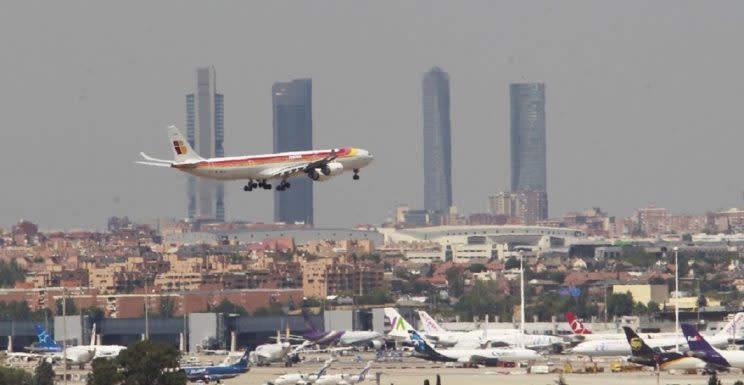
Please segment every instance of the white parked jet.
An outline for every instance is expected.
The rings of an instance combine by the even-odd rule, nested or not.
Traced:
[[[320,378],[315,381],[314,385],[350,385],[357,384],[365,380],[366,376],[368,372],[371,368],[373,362],[369,361],[359,374],[354,375],[346,374],[341,374],[327,375]]]
[[[312,342],[306,341],[302,344],[293,346],[287,341],[282,341],[281,336],[279,331],[277,330],[276,343],[270,343],[257,346],[255,350],[249,354],[249,361],[258,366],[267,366],[276,362],[286,363],[288,358],[297,353],[302,349],[313,344]]]
[[[324,364],[316,374],[289,373],[283,374],[278,377],[273,381],[267,382],[267,385],[307,385],[314,384],[318,379],[323,377],[333,361],[334,360],[330,359],[326,360]]]
[[[248,180],[243,191],[251,191],[255,188],[272,189],[271,180],[280,180],[276,190],[282,191],[290,188],[289,178],[306,176],[315,181],[325,181],[346,171],[354,171],[353,180],[359,179],[359,170],[372,162],[373,157],[367,150],[350,147],[328,150],[288,152],[262,155],[210,158],[206,159],[197,154],[175,126],[169,126],[167,130],[174,155],[174,160],[157,159],[141,153],[145,161],[139,161],[135,163],[153,166],[170,167],[199,177],[216,180]]]
[[[536,360],[543,358],[536,351],[522,348],[501,348],[479,349],[445,349],[439,350],[433,347],[422,337],[414,330],[410,330],[409,334],[415,346],[415,350],[418,357],[431,361],[442,362],[453,362],[492,365],[502,361],[513,361]]]
[[[562,347],[566,341],[561,337],[549,335],[523,334],[517,329],[489,329],[487,323],[483,330],[475,330],[468,332],[455,332],[447,331],[438,324],[429,314],[424,311],[419,311],[419,315],[424,325],[425,335],[443,346],[453,346],[463,348],[473,348],[485,345],[510,346],[518,346],[530,349],[549,349],[558,346]]]
[[[616,339],[611,337],[607,339],[598,339],[582,342],[570,349],[571,353],[590,356],[626,356],[631,354],[631,348],[625,339]],[[737,313],[732,320],[723,327],[719,332],[714,335],[706,337],[710,344],[717,347],[724,347],[736,341],[736,333],[741,327],[744,322],[744,313]],[[656,348],[667,351],[672,350],[679,346],[680,350],[684,351],[688,350],[687,342],[684,337],[674,337],[668,337],[650,338],[645,340],[646,344],[653,349]]]

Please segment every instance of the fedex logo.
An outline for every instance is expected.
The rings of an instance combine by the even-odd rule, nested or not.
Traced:
[[[699,335],[695,335],[697,336],[688,336],[687,339],[688,342],[699,342],[701,339]]]

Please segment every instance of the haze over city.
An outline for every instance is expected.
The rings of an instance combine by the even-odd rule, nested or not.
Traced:
[[[0,171],[3,175],[2,227],[26,217],[45,228],[104,227],[108,215],[126,215],[137,218],[186,216],[185,178],[177,173],[133,165],[140,151],[169,158],[170,152],[164,127],[173,123],[185,129],[185,95],[193,90],[196,68],[213,64],[217,72],[217,88],[225,97],[225,154],[272,153],[271,84],[301,77],[313,78],[313,147],[360,146],[375,153],[375,163],[363,171],[358,184],[346,176],[315,186],[315,225],[328,226],[383,222],[396,204],[423,206],[421,79],[425,72],[437,65],[449,73],[451,92],[453,204],[463,212],[485,211],[489,194],[509,188],[509,83],[544,82],[546,91],[547,187],[550,198],[550,217],[595,205],[621,218],[652,202],[676,212],[700,212],[741,205],[740,156],[744,118],[738,113],[743,86],[744,55],[737,48],[743,29],[740,20],[744,4],[697,2],[472,2],[387,1],[359,3],[334,2],[200,3],[175,2],[102,4],[90,2],[7,3],[0,6],[0,30],[4,60],[0,98]],[[227,219],[271,222],[273,193],[244,193],[239,182],[225,184]]]

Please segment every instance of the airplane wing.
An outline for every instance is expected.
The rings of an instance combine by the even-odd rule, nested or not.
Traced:
[[[168,163],[162,163],[143,161],[136,161],[133,163],[151,166],[164,167],[170,167],[172,166]]]
[[[289,166],[272,168],[262,171],[261,174],[268,179],[283,178],[289,178],[297,175],[306,173],[314,169],[323,167],[334,160],[338,157],[336,150],[334,149],[330,154],[322,159],[310,162],[295,164]]]
[[[498,358],[478,355],[472,355],[469,357],[464,357],[457,360],[460,362],[468,362],[476,364],[494,365],[498,363]]]

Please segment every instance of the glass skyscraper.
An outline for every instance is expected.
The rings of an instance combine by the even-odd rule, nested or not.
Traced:
[[[452,204],[451,147],[449,75],[437,66],[424,74],[422,84],[423,110],[424,198],[424,209],[440,217],[448,212]]]
[[[547,219],[546,156],[545,86],[543,83],[515,83],[510,85],[511,117],[511,188],[514,193],[530,191],[537,193],[540,197],[534,200],[540,207],[531,208],[538,213],[538,219]]]
[[[312,149],[312,79],[296,79],[291,81],[274,83],[272,88],[273,110],[273,152],[303,151]],[[274,212],[274,222],[294,223],[298,221],[313,225],[313,181],[308,177],[292,178],[290,188],[284,191],[275,191]]]
[[[186,112],[187,140],[197,153],[205,158],[224,156],[224,96],[216,92],[216,73],[213,66],[197,68],[197,81],[195,93],[186,95]],[[223,183],[190,176],[187,182],[188,217],[192,219],[225,221],[224,188]]]

